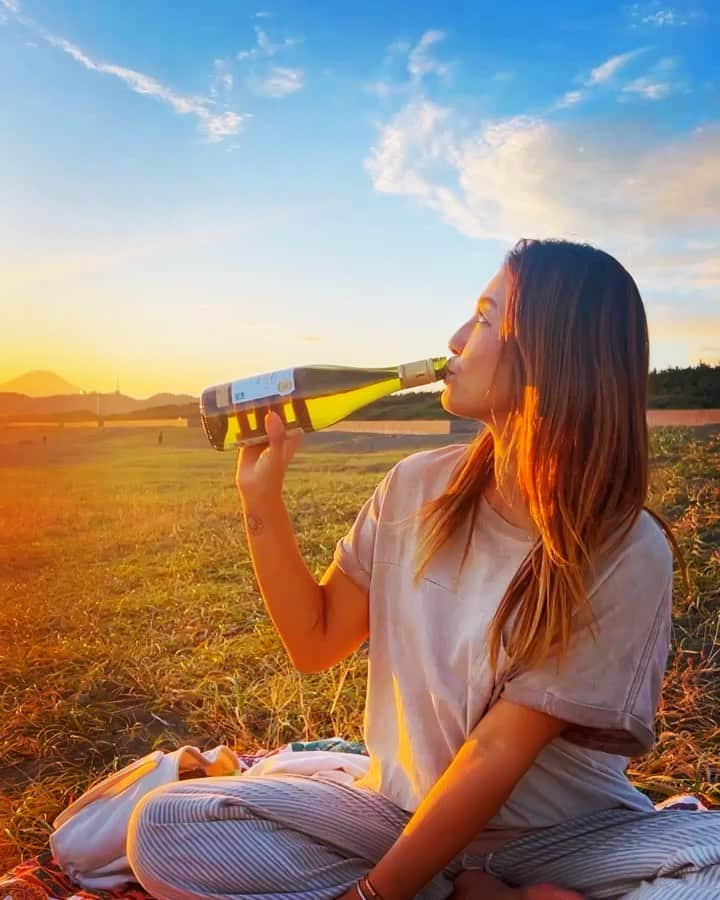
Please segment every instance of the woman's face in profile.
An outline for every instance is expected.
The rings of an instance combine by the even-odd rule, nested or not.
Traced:
[[[507,366],[499,363],[503,344],[500,339],[500,332],[505,312],[508,278],[504,267],[499,270],[482,291],[470,316],[449,339],[448,346],[451,354],[445,386],[441,399],[443,408],[458,416],[488,422],[504,418],[510,410],[510,393]]]

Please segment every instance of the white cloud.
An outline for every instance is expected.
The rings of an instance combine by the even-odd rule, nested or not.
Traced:
[[[261,75],[251,72],[248,81],[250,88],[257,93],[267,96],[277,98],[285,97],[302,89],[304,74],[302,69],[279,66],[275,66]],[[261,27],[255,25],[256,41],[256,46],[249,50],[239,51],[236,55],[236,59],[242,62],[247,61],[266,61],[295,46],[300,42],[300,38],[292,37],[286,38],[276,44]]]
[[[700,24],[709,20],[708,13],[699,5],[686,6],[681,10],[663,5],[656,0],[649,2],[631,4],[629,9],[631,20],[630,27],[634,29],[655,30],[662,28],[674,28]]]
[[[581,88],[568,91],[550,107],[549,111],[563,110],[575,106],[585,99],[592,91],[600,86],[604,86],[611,82],[616,74],[634,58],[645,52],[647,48],[642,47],[629,52],[611,57],[601,64],[591,70],[589,77],[574,79],[582,84]]]
[[[646,15],[641,18],[641,23],[659,26],[684,26],[688,24],[688,19],[682,14],[669,8],[660,10],[652,14]]]
[[[382,129],[380,141],[372,150],[366,165],[377,191],[386,193],[403,194],[422,198],[432,206],[437,206],[433,198],[434,188],[420,172],[432,165],[433,161],[441,161],[451,155],[443,152],[443,133],[439,130],[450,111],[427,101],[409,104]]]
[[[411,96],[417,93],[427,75],[434,75],[441,79],[447,79],[452,69],[452,63],[440,61],[432,55],[432,47],[445,39],[445,33],[437,29],[429,29],[423,33],[415,45],[403,39],[394,40],[385,49],[384,65],[385,75],[374,82],[363,82],[362,89],[382,99],[395,95]],[[390,75],[388,71],[391,67],[396,67],[402,60],[409,77],[404,80],[400,80]],[[509,73],[498,73],[497,80],[510,77]]]
[[[414,83],[419,83],[427,74],[434,74],[441,78],[445,78],[449,74],[450,68],[449,64],[442,63],[433,57],[430,52],[431,47],[445,39],[445,33],[439,30],[428,30],[422,35],[418,44],[409,51],[407,69]]]
[[[654,82],[646,77],[639,77],[625,85],[621,90],[625,93],[633,93],[638,94],[649,100],[660,100],[670,95],[672,89],[668,82]]]
[[[236,55],[236,59],[240,61],[271,57],[282,51],[289,49],[301,42],[299,38],[293,37],[286,38],[278,43],[273,43],[267,33],[260,26],[255,26],[256,40],[256,45],[252,49],[239,51]]]
[[[631,60],[644,52],[648,48],[640,48],[630,52],[612,57],[591,71],[590,77],[586,82],[586,86],[591,87],[600,84],[604,84],[611,80],[614,75]]]
[[[383,127],[365,163],[376,191],[411,197],[439,214],[443,220],[470,237],[514,242],[519,236],[553,236],[594,242],[630,262],[636,258],[644,277],[666,288],[670,281],[667,270],[657,262],[665,259],[678,283],[700,290],[720,285],[720,124],[655,144],[639,128],[610,133],[606,126],[558,123],[530,115],[482,122],[473,131],[462,128],[451,109],[422,100],[408,104]],[[699,238],[707,245],[696,249]]]
[[[208,108],[210,101],[206,98],[178,94],[157,80],[138,71],[107,63],[94,60],[79,48],[68,41],[45,32],[41,33],[46,42],[62,50],[88,70],[113,76],[121,80],[134,92],[152,97],[168,105],[178,114],[195,116],[199,121],[201,129],[205,132],[211,142],[216,142],[229,135],[238,133],[244,121],[250,115],[227,112],[220,114],[213,114]]]
[[[579,103],[585,96],[585,92],[581,90],[572,91],[566,92],[560,100],[555,104],[554,109],[560,109],[569,108]]]
[[[255,13],[255,17],[258,18],[269,18],[273,16],[272,12],[266,11],[259,11]]]
[[[210,141],[214,143],[220,141],[224,138],[229,136],[236,135],[240,130],[246,115],[228,111],[223,113],[210,116],[203,122],[203,127],[207,134]]]
[[[232,91],[233,85],[233,77],[230,60],[226,59],[215,59],[213,65],[214,74],[210,86],[210,95],[215,98],[220,92],[228,94]]]
[[[644,75],[634,79],[623,86],[619,100],[628,99],[625,95],[639,96],[646,100],[655,101],[664,99],[673,93],[684,92],[689,94],[690,90],[686,81],[676,81],[672,83],[666,80],[668,73],[675,69],[677,60],[671,57],[665,57],[660,60]]]
[[[267,76],[253,82],[253,87],[258,93],[275,98],[280,98],[296,92],[302,89],[304,73],[301,69],[282,67],[274,67]]]
[[[365,164],[376,191],[410,198],[468,237],[513,243],[520,237],[556,237],[592,243],[615,255],[635,277],[648,307],[652,340],[686,347],[688,360],[710,357],[701,347],[720,342],[720,319],[714,311],[720,282],[720,123],[655,144],[642,128],[624,125],[622,131],[610,131],[606,124],[558,123],[534,115],[484,121],[469,130],[452,109],[420,98],[407,104],[381,128]]]
[[[207,136],[210,142],[217,142],[228,136],[239,132],[245,119],[250,118],[250,114],[241,114],[228,111],[220,114],[213,113],[211,108],[215,101],[206,97],[180,94],[156,79],[136,70],[94,59],[73,43],[47,31],[32,19],[19,15],[19,0],[0,0],[0,4],[15,15],[18,21],[48,44],[62,51],[89,71],[112,76],[120,80],[133,92],[151,97],[165,104],[178,114],[194,116],[199,122],[200,128]],[[228,80],[224,76],[224,82],[228,87]]]

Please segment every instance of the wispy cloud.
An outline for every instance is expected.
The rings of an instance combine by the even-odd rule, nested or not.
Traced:
[[[562,109],[569,108],[578,104],[584,99],[586,93],[581,90],[574,90],[565,93],[561,99],[554,106],[555,109]]]
[[[181,94],[151,76],[136,70],[95,59],[82,49],[65,38],[50,33],[32,19],[20,14],[19,0],[0,0],[1,4],[14,15],[17,20],[49,45],[62,51],[88,71],[111,76],[120,80],[134,93],[151,97],[170,107],[176,114],[193,116],[198,120],[200,128],[211,142],[219,142],[224,138],[238,133],[246,119],[250,118],[250,114],[242,114],[229,111],[218,113],[212,109],[215,100],[207,97]]]
[[[278,43],[274,43],[264,29],[259,26],[255,26],[256,40],[256,44],[252,49],[238,51],[235,58],[240,61],[271,57],[282,51],[289,49],[300,43],[300,39],[296,37],[289,37],[284,39]]]
[[[274,67],[266,76],[252,81],[252,86],[257,93],[276,98],[281,98],[301,90],[303,86],[303,70],[285,67]]]
[[[68,41],[41,31],[41,35],[46,42],[62,50],[88,70],[113,76],[124,82],[130,90],[136,93],[150,96],[168,105],[178,114],[195,116],[199,120],[200,126],[211,142],[217,142],[230,135],[237,134],[246,118],[250,118],[249,114],[240,114],[232,112],[214,113],[207,107],[213,102],[207,98],[179,94],[154,78],[132,69],[94,60],[79,48]]]
[[[681,15],[670,9],[666,9],[645,17],[641,21],[646,24],[651,24],[659,26],[683,26],[688,24],[688,20]]]
[[[383,99],[393,96],[418,94],[425,79],[429,75],[434,75],[443,80],[447,80],[453,68],[452,62],[444,62],[435,57],[432,52],[433,46],[445,40],[445,32],[437,29],[431,29],[424,32],[415,45],[404,39],[397,39],[386,46],[383,64],[383,76],[377,80],[363,83],[362,88],[366,92]],[[401,79],[391,73],[391,68],[397,68],[400,61],[408,76]]]
[[[622,54],[614,56],[592,70],[590,77],[586,82],[586,86],[591,87],[600,84],[605,84],[623,67],[631,60],[635,58],[648,48],[638,48],[638,49]]]
[[[621,88],[624,93],[637,94],[649,100],[660,100],[670,95],[672,88],[669,82],[655,82],[647,77],[638,77]]]
[[[213,76],[210,87],[210,95],[214,98],[223,93],[227,94],[231,92],[233,87],[233,75],[231,69],[231,62],[227,59],[215,59],[213,63]]]
[[[671,81],[667,80],[667,76],[676,66],[676,58],[666,57],[657,62],[650,70],[643,75],[634,79],[623,86],[621,90],[621,94],[617,99],[622,100],[628,96],[639,97],[649,101],[658,101],[680,92],[689,93],[690,89],[686,81],[680,80]]]
[[[581,83],[582,87],[568,91],[550,107],[551,111],[571,108],[586,99],[590,92],[600,86],[604,86],[611,82],[620,70],[642,53],[646,52],[647,48],[643,47],[626,53],[613,56],[591,70],[589,77],[575,79]]]
[[[409,51],[407,68],[413,82],[418,84],[427,74],[434,74],[441,78],[446,78],[450,72],[451,66],[447,63],[441,62],[432,55],[431,48],[445,39],[445,32],[438,30],[428,30],[421,36],[420,41]]]
[[[235,59],[242,63],[250,63],[254,66],[246,80],[250,89],[259,94],[274,98],[285,97],[302,89],[304,85],[304,71],[298,67],[277,66],[267,69],[270,60],[300,43],[302,39],[295,37],[287,37],[275,42],[262,27],[255,25],[256,43],[252,49],[238,51]],[[259,74],[255,69],[255,64],[259,64],[261,69]]]
[[[681,27],[689,24],[689,14],[667,7],[658,9],[656,4],[642,4],[634,3],[631,8],[631,15],[634,20],[642,25],[658,27]]]

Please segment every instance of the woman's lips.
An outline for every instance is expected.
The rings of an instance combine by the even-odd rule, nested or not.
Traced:
[[[453,357],[448,360],[447,369],[446,380],[456,375],[459,367],[458,366],[457,357]]]

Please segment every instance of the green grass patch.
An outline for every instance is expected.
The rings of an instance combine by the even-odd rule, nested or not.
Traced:
[[[53,818],[97,778],[154,749],[171,749],[185,741],[208,747],[222,742],[246,751],[335,734],[361,740],[367,664],[364,647],[328,672],[302,677],[291,667],[255,586],[234,483],[235,455],[212,452],[197,429],[167,429],[160,447],[154,429],[101,430],[51,429],[44,447],[39,430],[23,429],[23,445],[12,428],[0,435],[0,870],[45,848]],[[655,749],[632,765],[634,779],[655,797],[681,790],[698,791],[711,802],[719,799],[720,750],[718,656],[720,625],[720,430],[656,429],[651,503],[670,517],[689,562],[692,592],[686,599],[678,581],[674,656],[668,672]],[[446,444],[450,439],[334,435],[309,435],[287,474],[286,497],[304,558],[317,579],[325,571],[336,543],[388,468],[413,450]]]

